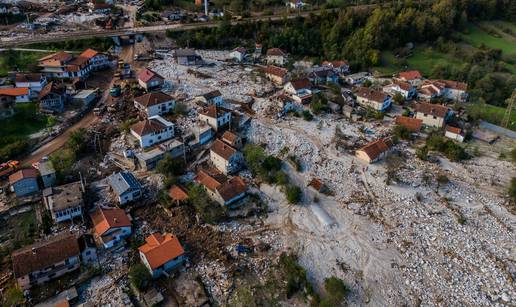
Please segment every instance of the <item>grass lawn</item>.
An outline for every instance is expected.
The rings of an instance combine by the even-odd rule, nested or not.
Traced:
[[[43,57],[50,53],[39,52],[21,51],[14,51],[6,51],[0,52],[0,76],[6,76],[9,71],[13,71],[16,66],[20,71],[35,71],[38,59]]]
[[[476,47],[480,47],[482,44],[490,48],[502,50],[502,53],[507,55],[516,54],[516,39],[512,39],[512,36],[505,36],[495,27],[491,27],[491,24],[484,23],[482,28],[491,28],[498,35],[496,36],[475,25],[471,24],[468,25],[468,34],[461,34],[462,39],[468,43]]]
[[[38,113],[38,105],[35,101],[30,103],[16,104],[16,113],[13,117],[2,120],[0,127],[0,138],[10,136],[23,138],[44,128],[52,125],[52,117],[44,115]]]
[[[493,124],[500,125],[502,120],[505,113],[506,108],[499,107],[487,104],[477,104],[473,103],[465,106],[467,109],[469,114],[475,118],[482,119]],[[516,131],[516,110],[511,111],[511,116],[509,124],[507,128],[511,130]]]

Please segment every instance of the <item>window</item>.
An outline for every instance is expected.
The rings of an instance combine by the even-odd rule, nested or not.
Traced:
[[[437,115],[436,117],[434,114],[433,119],[437,119]]]

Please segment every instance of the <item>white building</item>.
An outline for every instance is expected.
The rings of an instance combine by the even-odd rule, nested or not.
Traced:
[[[282,50],[278,48],[271,48],[267,50],[266,55],[266,62],[269,64],[273,64],[282,66],[286,64],[287,62],[287,54]]]
[[[98,241],[107,249],[111,248],[121,242],[126,238],[130,236],[132,232],[131,227],[131,221],[129,217],[123,209],[115,208],[99,208],[90,215],[93,222],[95,239]]]
[[[216,105],[211,105],[199,111],[199,121],[205,123],[210,126],[213,130],[218,131],[222,127],[230,123],[231,119],[231,112],[225,108],[214,106]]]
[[[455,140],[459,142],[463,142],[465,137],[465,135],[462,129],[456,127],[448,126],[447,124],[445,131],[445,137]]]
[[[241,153],[237,150],[231,146],[218,139],[211,145],[210,151],[210,160],[216,168],[220,171],[225,174],[230,174],[234,173],[240,169],[242,163],[243,157]]]
[[[221,92],[218,90],[213,90],[197,97],[197,101],[198,100],[206,104],[211,105],[221,106],[223,102],[223,98]]]
[[[385,93],[364,87],[360,87],[355,94],[357,98],[357,103],[364,107],[369,107],[377,111],[383,112],[387,110],[391,106],[392,102],[391,96]]]
[[[135,124],[131,127],[131,134],[138,139],[139,143],[142,148],[146,148],[151,146],[173,138],[174,136],[174,124],[170,122],[158,115],[156,115],[148,118]]]
[[[142,194],[142,189],[140,184],[133,174],[124,170],[123,172],[115,173],[108,177],[108,182],[120,205],[123,205],[134,200],[141,198]]]
[[[15,76],[15,86],[18,88],[29,88],[31,95],[35,95],[42,90],[47,83],[47,78],[43,75],[39,73],[17,73]]]
[[[43,190],[43,199],[46,207],[49,211],[53,219],[57,224],[65,221],[70,221],[77,217],[82,217],[82,208],[84,203],[82,195],[84,191],[81,182],[73,182],[57,187],[51,187]]]
[[[236,60],[237,62],[241,62],[245,59],[246,53],[246,49],[242,47],[238,47],[234,49],[233,49],[231,53],[229,55],[230,58]]]
[[[393,96],[394,96],[399,93],[400,94],[406,99],[404,100],[409,100],[413,98],[417,93],[416,89],[414,86],[407,82],[401,81],[395,81],[395,82],[391,84],[384,87],[383,91]]]
[[[152,117],[158,115],[162,115],[171,112],[174,108],[176,104],[174,98],[162,92],[153,92],[134,98],[134,106],[149,117]]]

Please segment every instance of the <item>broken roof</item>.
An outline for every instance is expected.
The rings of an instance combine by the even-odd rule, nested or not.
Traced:
[[[213,118],[216,118],[221,117],[225,114],[229,112],[230,111],[224,108],[220,107],[219,107],[215,105],[211,105],[204,108],[200,111],[199,110],[199,114]]]
[[[162,92],[151,92],[153,93],[148,93],[144,95],[135,98],[133,99],[141,105],[142,105],[146,107],[159,104],[173,100],[173,97]]]
[[[226,160],[229,160],[233,155],[237,153],[237,150],[235,149],[231,146],[218,139],[216,139],[212,145],[210,149],[210,151],[214,152],[216,154]]]
[[[130,129],[135,133],[140,136],[142,136],[161,131],[162,130],[168,127],[160,121],[154,118],[149,118],[132,125]]]
[[[218,90],[214,90],[209,92],[208,92],[202,95],[206,100],[210,100],[217,97],[222,96],[221,92]]]
[[[43,98],[51,93],[54,93],[60,95],[63,93],[64,89],[56,83],[52,81],[51,81],[43,87],[43,88],[39,94],[38,97],[39,100],[43,99]]]
[[[55,236],[24,247],[15,251],[11,255],[12,257],[13,269],[15,277],[21,277],[35,271],[41,270],[57,263],[64,261],[70,257],[79,256],[80,252],[79,246],[76,235],[65,231]]]
[[[132,173],[126,171],[122,171],[124,172],[114,173],[108,177],[108,181],[111,187],[118,196],[128,191],[132,191],[141,189],[141,185]]]
[[[292,80],[289,82],[295,90],[306,89],[310,89],[312,85],[309,79],[307,78],[302,78],[298,79]]]
[[[109,208],[111,209],[103,208],[99,208],[90,215],[94,225],[95,235],[101,236],[109,230],[113,228],[127,227],[131,227],[131,222],[129,218],[123,209],[117,208]]]
[[[170,261],[184,254],[184,250],[176,236],[168,233],[163,235],[157,232],[146,238],[146,244],[142,245],[139,250],[145,257],[148,263],[152,270],[156,269]]]
[[[236,143],[239,138],[239,135],[228,130],[229,131],[225,131],[221,138],[224,142],[232,146]]]
[[[17,73],[15,76],[15,82],[19,83],[32,82],[40,82],[42,78],[42,74],[38,73]]]
[[[415,105],[417,106],[415,107],[416,111],[424,114],[428,114],[439,117],[444,118],[448,113],[449,109],[448,107],[443,105],[421,102]]]
[[[287,54],[284,51],[279,48],[271,48],[266,51],[267,56],[284,56]]]
[[[287,69],[271,65],[269,65],[264,69],[265,74],[269,74],[277,76],[282,78],[286,76],[288,74],[288,70]]]
[[[73,207],[82,206],[83,202],[82,193],[82,187],[81,182],[78,181],[55,187],[50,188],[52,192],[52,194],[48,196],[52,201],[52,209],[54,212]]]

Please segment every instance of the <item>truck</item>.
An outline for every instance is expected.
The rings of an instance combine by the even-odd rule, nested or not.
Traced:
[[[18,168],[20,163],[19,162],[19,161],[14,160],[10,160],[6,162],[0,164],[0,179],[7,179],[9,175],[10,175],[15,172]]]

